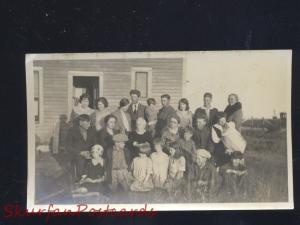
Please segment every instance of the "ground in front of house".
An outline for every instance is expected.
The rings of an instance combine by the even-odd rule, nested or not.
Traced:
[[[288,202],[287,167],[287,159],[286,130],[277,131],[268,133],[258,129],[243,129],[242,133],[247,141],[247,146],[245,158],[248,169],[249,179],[249,188],[247,200],[236,199],[231,201],[240,202]],[[93,197],[81,199],[76,199],[72,198],[71,193],[72,184],[67,165],[67,154],[60,154],[53,156],[48,152],[44,153],[37,153],[36,158],[36,204],[64,204],[89,203],[172,203],[188,203],[193,201],[184,195],[178,197],[170,196],[159,190],[155,190],[148,193],[119,193],[111,196],[97,198]],[[229,199],[224,196],[218,196],[217,202],[221,202],[225,199],[227,203]]]

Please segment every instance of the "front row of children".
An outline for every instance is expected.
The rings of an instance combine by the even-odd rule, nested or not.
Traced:
[[[97,191],[103,194],[108,190],[113,193],[119,190],[137,192],[148,192],[154,189],[165,190],[169,197],[173,199],[180,198],[184,195],[188,201],[207,202],[215,201],[220,192],[227,196],[226,200],[238,197],[243,196],[246,184],[246,177],[247,171],[244,163],[243,156],[240,152],[233,152],[231,162],[217,169],[212,162],[210,152],[204,149],[195,149],[191,151],[187,151],[181,148],[180,143],[175,142],[170,144],[168,148],[168,155],[163,151],[161,139],[154,139],[154,147],[155,151],[151,153],[151,148],[148,142],[139,145],[139,155],[131,160],[129,151],[125,146],[125,142],[129,140],[125,134],[117,134],[113,136],[114,146],[105,152],[101,145],[94,145],[91,150],[91,158],[87,164],[85,175],[82,176],[79,188],[73,191],[75,193],[85,193],[93,191]]]

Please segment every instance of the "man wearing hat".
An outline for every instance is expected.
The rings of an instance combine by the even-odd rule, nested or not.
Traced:
[[[132,173],[134,180],[130,187],[131,191],[142,192],[150,191],[153,187],[152,176],[153,172],[152,165],[152,161],[147,155],[151,152],[151,148],[149,142],[144,142],[146,143],[138,144],[139,152],[139,156],[135,157],[132,162],[131,167]]]
[[[113,192],[117,191],[118,186],[122,187],[124,191],[128,191],[129,187],[129,177],[128,166],[129,166],[131,162],[130,163],[131,156],[129,151],[126,147],[125,149],[125,144],[128,140],[128,137],[124,134],[120,133],[113,136],[113,140],[114,144],[113,147],[109,148],[107,152],[107,180],[110,185]]]
[[[242,200],[246,200],[247,195],[248,191],[248,175],[247,168],[245,165],[244,158],[242,153],[238,151],[234,151],[231,155],[231,162],[228,163],[224,165],[220,168],[220,173],[222,177],[224,182],[223,181],[224,186],[222,189],[225,191],[224,196],[226,196],[230,199]]]
[[[83,173],[87,159],[86,158],[88,152],[95,143],[96,141],[96,132],[94,128],[90,126],[90,119],[89,115],[85,114],[81,114],[83,115],[78,116],[78,123],[74,124],[72,128],[70,128],[67,134],[66,141],[66,150],[70,153],[71,157],[71,163],[75,168],[75,179],[80,179],[83,174]]]
[[[193,164],[193,168],[189,176],[190,176],[190,180],[192,184],[193,193],[192,194],[194,199],[200,200],[202,202],[208,202],[213,200],[216,196],[219,184],[219,181],[217,172],[215,168],[211,162],[210,161],[211,156],[210,152],[204,149],[197,149],[196,152],[196,163]]]

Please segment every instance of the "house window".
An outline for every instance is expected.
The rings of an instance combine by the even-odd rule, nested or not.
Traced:
[[[133,68],[132,69],[131,88],[139,90],[141,93],[141,98],[147,98],[151,96],[152,78],[152,68],[136,67],[135,67]]]
[[[42,68],[35,68],[33,69],[34,83],[34,109],[35,123],[39,124],[42,120],[42,75]]]

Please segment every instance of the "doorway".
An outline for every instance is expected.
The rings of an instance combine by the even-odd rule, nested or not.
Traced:
[[[68,108],[69,114],[69,116],[74,106],[78,105],[79,101],[79,97],[83,94],[88,94],[90,98],[89,101],[89,107],[95,109],[96,107],[96,100],[103,95],[103,73],[97,72],[89,72],[71,71],[69,72],[68,83],[68,94],[69,110]]]
[[[89,107],[95,109],[96,103],[96,101],[99,97],[99,79],[98,77],[78,76],[73,76],[73,93],[72,97],[74,102],[74,106],[76,106],[79,102],[79,97],[83,94],[88,94],[89,98],[90,96],[89,103]]]

